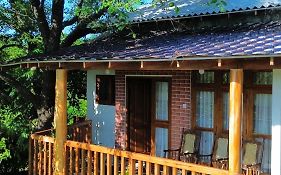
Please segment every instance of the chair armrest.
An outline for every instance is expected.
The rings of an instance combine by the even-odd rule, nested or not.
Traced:
[[[168,150],[164,150],[164,152],[169,152],[180,151],[180,149],[166,149]]]

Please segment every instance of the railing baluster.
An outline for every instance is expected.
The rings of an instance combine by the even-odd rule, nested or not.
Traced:
[[[177,168],[173,167],[172,170],[172,175],[177,175]]]
[[[81,175],[85,175],[85,168],[86,170],[85,165],[85,157],[86,159],[85,155],[85,151],[83,148],[81,151]]]
[[[146,175],[150,175],[151,173],[151,163],[150,162],[146,162]]]
[[[38,171],[37,167],[38,169],[37,164],[38,159],[37,155],[38,157],[37,146],[37,140],[34,139],[34,157],[33,162],[34,160],[33,166],[34,164],[33,169],[33,174],[36,175],[37,175],[37,169]]]
[[[138,162],[138,175],[142,175],[143,173],[143,163],[140,159]]]
[[[125,175],[125,158],[123,157],[121,157],[121,175]]]
[[[87,175],[91,175],[92,173],[92,151],[90,150],[88,150],[87,155]]]
[[[98,154],[95,150],[94,155],[94,175],[98,175]]]
[[[39,161],[38,165],[39,175],[42,175],[42,142],[40,141],[38,141],[39,149],[38,147]]]
[[[104,175],[105,171],[104,158],[104,154],[102,153],[100,153],[100,175]]]
[[[72,147],[69,147],[70,150],[69,151],[70,158],[69,161],[70,161],[69,166],[69,173],[72,174],[73,174],[73,151]]]
[[[163,175],[168,175],[168,167],[167,166],[163,166]]]
[[[32,164],[33,165],[32,161],[33,163],[33,158],[32,160],[34,149],[33,151],[34,148],[31,136],[29,139],[29,158],[28,162],[29,166],[28,164],[29,168],[28,172],[29,170],[28,174],[31,175],[32,175],[33,171],[32,173],[32,166],[33,168]]]
[[[184,169],[182,169],[182,175],[186,175],[186,170]]]
[[[195,175],[197,174],[193,171],[192,170],[191,175]]]
[[[107,154],[107,175],[112,175],[112,166],[111,155],[109,154]]]
[[[44,148],[43,152],[44,150],[43,159],[43,163],[44,161],[43,166],[44,164],[43,169],[44,175],[47,175],[47,144],[48,143],[44,142]]]
[[[53,143],[49,143],[49,158],[48,163],[49,161],[48,171],[49,175],[53,174]]]
[[[118,157],[114,155],[114,175],[118,175]]]
[[[159,175],[160,173],[160,168],[159,164],[156,164],[155,162],[154,167],[154,173],[155,175]]]
[[[135,175],[135,160],[131,158],[129,160],[129,175]]]
[[[77,146],[75,149],[75,174],[78,175],[79,171],[79,150]]]

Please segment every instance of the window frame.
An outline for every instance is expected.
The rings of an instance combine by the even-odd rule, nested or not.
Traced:
[[[109,105],[114,106],[115,104],[115,75],[96,75],[96,97],[95,102],[100,105]],[[100,96],[98,88],[98,77],[102,81],[106,80],[106,83],[110,82],[109,83],[107,86],[110,88],[107,91],[108,95],[109,94],[107,99],[99,99]]]

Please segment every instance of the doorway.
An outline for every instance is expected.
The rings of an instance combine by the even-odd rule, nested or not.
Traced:
[[[169,94],[170,87],[170,81],[164,78],[138,77],[128,77],[127,80],[127,107],[128,111],[127,130],[127,147],[129,151],[153,155],[163,157],[163,150],[169,148],[169,144],[170,110],[170,92]]]

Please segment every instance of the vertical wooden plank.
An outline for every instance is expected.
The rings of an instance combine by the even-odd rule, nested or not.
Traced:
[[[37,145],[38,147],[37,142],[38,141],[34,139],[34,153],[33,166],[34,164],[33,169],[33,174],[36,175],[37,175],[38,171],[37,172],[38,168],[37,170],[38,166],[37,168],[38,156],[37,158],[38,154],[38,150]]]
[[[100,175],[104,175],[105,173],[105,169],[104,158],[104,154],[102,153],[100,153]]]
[[[135,175],[135,160],[131,158],[129,158],[129,175]]]
[[[146,175],[150,175],[151,173],[151,163],[150,162],[146,162]]]
[[[75,171],[76,175],[78,175],[79,171],[79,150],[77,146],[75,149]]]
[[[163,166],[163,175],[168,175],[168,167],[167,166]]]
[[[159,175],[160,173],[160,168],[159,164],[156,164],[155,162],[154,167],[154,175]]]
[[[49,152],[48,157],[48,174],[51,175],[52,173],[52,143],[49,143],[48,146],[48,152],[49,150],[48,154]]]
[[[186,170],[184,169],[182,169],[182,175],[186,175]]]
[[[42,141],[38,141],[39,147],[39,151],[38,149],[39,155],[39,161],[38,165],[39,175],[42,175],[42,152],[43,154],[42,145]]]
[[[92,151],[88,150],[87,155],[87,175],[91,175],[92,173]]]
[[[177,175],[177,168],[173,167],[172,170],[172,175]]]
[[[112,166],[111,155],[109,154],[107,154],[107,175],[112,175]]]
[[[125,175],[125,158],[123,157],[121,157],[121,175]]]
[[[33,163],[32,156],[34,152],[33,149],[34,149],[33,145],[33,141],[31,137],[29,139],[29,151],[28,166],[28,174],[31,175],[32,175],[32,168],[33,170],[32,166],[33,168],[32,161]]]
[[[55,147],[55,174],[58,175],[64,175],[65,173],[65,153],[64,144],[66,140],[67,132],[67,70],[63,69],[57,69],[56,72],[56,86],[55,107],[55,121],[54,119],[56,132]]]
[[[138,160],[138,175],[142,175],[143,173],[143,162],[140,160]]]
[[[94,152],[94,175],[98,175],[98,153],[96,152]]]
[[[69,162],[70,160],[69,167],[69,173],[72,174],[73,174],[73,148],[71,147],[69,147],[70,151],[69,149],[69,160],[70,158]]]
[[[230,72],[230,80],[229,111],[229,174],[231,175],[235,175],[240,173],[241,171],[240,152],[241,154],[241,123],[242,105],[242,101],[243,79],[243,70],[241,69],[231,69]]]
[[[118,175],[118,157],[114,155],[114,175]]]
[[[86,170],[85,166],[86,168],[85,163],[85,157],[86,159],[85,154],[85,150],[82,150],[81,153],[81,175],[85,175]]]
[[[43,171],[44,175],[47,175],[47,144],[48,143],[44,142],[43,151],[44,151],[43,158],[43,170],[44,172]]]

